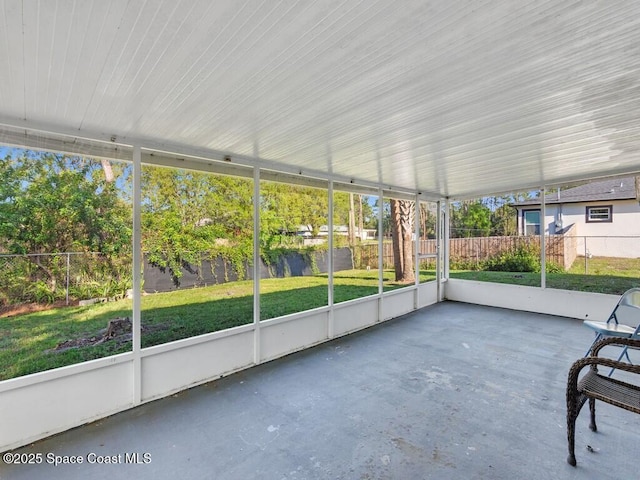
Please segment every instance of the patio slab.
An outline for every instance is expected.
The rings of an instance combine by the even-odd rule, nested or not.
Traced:
[[[592,334],[578,320],[446,301],[365,330],[49,438],[11,453],[42,454],[41,465],[8,465],[0,461],[0,479],[154,479],[175,478],[220,479],[513,479],[617,479],[638,477],[634,446],[638,444],[639,416],[598,402],[599,433],[589,431],[587,408],[577,420],[577,468],[567,465],[565,387],[568,368],[590,343]],[[83,464],[51,464],[57,457],[82,459]]]

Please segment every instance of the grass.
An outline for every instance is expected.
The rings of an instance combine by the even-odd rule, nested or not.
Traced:
[[[585,261],[584,257],[579,257],[574,262],[571,268],[565,273],[547,273],[546,278],[546,288],[553,288],[620,295],[630,288],[640,286],[640,259],[601,257],[594,257],[587,260],[587,273],[585,274]],[[533,286],[540,286],[540,274],[527,272],[519,273],[459,270],[450,272],[450,277],[472,280]]]
[[[640,258],[626,258],[604,257],[591,257],[593,258],[578,257],[574,262],[568,272],[572,274],[595,275],[607,275],[623,277],[633,277],[637,279],[640,277]]]
[[[97,338],[112,318],[132,317],[132,303],[129,299],[83,307],[56,308],[0,319],[0,380],[6,379],[107,356],[131,350],[131,341],[119,342],[111,340],[98,345],[88,345],[60,351],[55,350],[59,344],[71,340]],[[143,296],[141,304],[141,316],[143,327],[142,348],[250,323],[253,321],[253,281],[241,281],[227,284]],[[260,280],[261,319],[267,319],[328,305],[327,275]],[[349,270],[334,275],[334,302],[337,303],[378,293],[377,271]],[[387,270],[384,274],[384,291],[406,286],[392,281],[393,273]],[[433,272],[421,272],[421,282],[435,279]]]
[[[131,342],[107,341],[99,345],[89,345],[55,352],[57,346],[66,341],[100,336],[100,331],[107,326],[109,320],[119,317],[131,317],[132,305],[130,299],[83,307],[56,308],[0,319],[0,380],[7,379],[124,352],[131,350]],[[253,281],[241,281],[226,284],[143,296],[141,304],[142,332],[142,348],[251,323],[253,320]],[[618,294],[640,283],[640,259],[588,259],[588,274],[584,274],[584,259],[579,258],[567,273],[547,274],[546,287]],[[264,320],[328,305],[328,276],[323,275],[260,280],[260,318]],[[334,275],[334,302],[338,303],[378,293],[377,270],[347,270]],[[451,277],[474,280],[534,286],[540,286],[540,274],[478,271],[451,271]],[[393,281],[393,271],[384,271],[383,290],[387,291],[406,286]],[[420,271],[420,282],[436,279],[434,271]]]

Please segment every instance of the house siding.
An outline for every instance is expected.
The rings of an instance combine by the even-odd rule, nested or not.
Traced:
[[[604,202],[600,201],[546,205],[545,220],[545,234],[553,234],[558,233],[564,228],[574,225],[575,229],[569,235],[576,235],[576,247],[578,255],[586,255],[631,258],[640,257],[640,206],[638,201],[634,199]],[[605,203],[612,206],[612,222],[586,222],[586,207],[604,205]],[[528,206],[518,207],[519,230],[522,235],[522,211],[537,208],[529,204]]]

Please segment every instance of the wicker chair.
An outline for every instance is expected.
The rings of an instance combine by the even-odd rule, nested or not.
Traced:
[[[599,374],[597,366],[602,366],[633,373],[640,375],[640,365],[634,365],[629,363],[598,356],[599,350],[608,345],[613,345],[635,349],[640,349],[640,340],[627,338],[613,338],[602,339],[594,345],[590,355],[575,362],[570,369],[568,377],[567,390],[567,429],[569,454],[567,461],[571,466],[576,466],[575,449],[575,425],[577,416],[588,398],[591,416],[590,429],[595,432],[597,428],[595,420],[595,401],[599,400],[636,413],[640,413],[640,376],[637,383],[631,383],[635,380],[634,376],[626,376],[624,381]],[[591,367],[581,376],[582,369],[587,366]]]

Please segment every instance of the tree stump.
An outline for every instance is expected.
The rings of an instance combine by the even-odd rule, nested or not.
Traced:
[[[119,336],[131,333],[132,331],[132,323],[129,317],[122,318],[117,318],[109,320],[106,332],[103,336],[104,339],[112,339]]]

